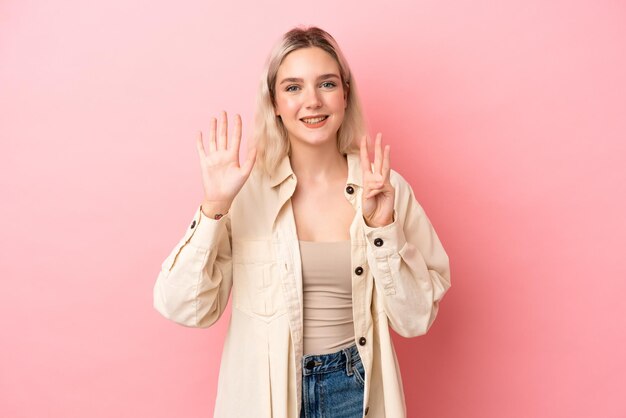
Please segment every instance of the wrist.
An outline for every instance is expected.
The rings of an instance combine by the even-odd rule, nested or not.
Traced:
[[[201,205],[201,210],[203,214],[207,217],[211,219],[219,219],[223,216],[227,214],[230,208],[230,202],[221,202],[203,201]]]
[[[378,222],[369,222],[365,216],[363,218],[364,222],[368,227],[373,228],[378,228],[387,226],[393,223],[394,221],[394,216],[390,219],[386,221]]]

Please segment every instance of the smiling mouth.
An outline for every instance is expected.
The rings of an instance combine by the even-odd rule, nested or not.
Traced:
[[[304,123],[312,125],[315,124],[319,123],[325,120],[329,117],[327,114],[326,116],[311,118],[303,118],[300,120],[304,122]]]

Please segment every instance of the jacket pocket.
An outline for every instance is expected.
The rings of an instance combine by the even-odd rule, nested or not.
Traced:
[[[233,242],[233,303],[239,310],[260,317],[265,320],[271,319],[274,315],[283,311],[282,294],[278,269],[273,250],[272,243],[268,238],[258,240],[238,240]]]

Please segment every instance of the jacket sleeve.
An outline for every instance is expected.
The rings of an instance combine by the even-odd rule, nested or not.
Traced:
[[[376,288],[392,328],[403,337],[413,337],[425,334],[433,323],[437,314],[440,302],[447,290],[451,287],[449,259],[434,229],[422,207],[416,200],[409,184],[398,174],[392,170],[396,181],[392,183],[397,191],[394,206],[394,221],[386,226],[374,228],[367,226],[361,216],[366,239],[368,265],[373,275]]]
[[[206,328],[214,324],[221,316],[227,304],[232,286],[232,257],[230,212],[218,220],[212,219],[203,214],[199,206],[191,223],[184,236],[161,265],[161,269],[153,289],[153,306],[164,317],[177,323],[189,327]]]

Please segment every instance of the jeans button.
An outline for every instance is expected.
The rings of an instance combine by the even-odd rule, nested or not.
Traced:
[[[315,366],[315,362],[313,360],[309,360],[311,361],[307,362],[306,367],[307,369],[312,370]]]

